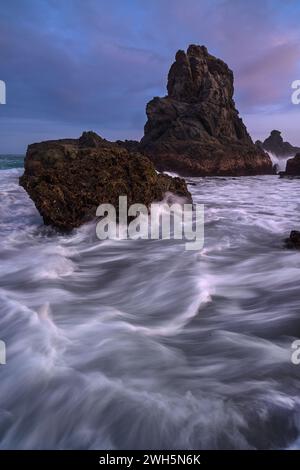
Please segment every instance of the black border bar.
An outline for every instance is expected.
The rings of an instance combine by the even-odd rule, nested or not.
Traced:
[[[187,468],[191,467],[195,468],[212,468],[216,466],[227,466],[231,467],[245,465],[272,465],[281,467],[288,465],[299,465],[300,461],[300,451],[297,450],[293,451],[276,450],[272,451],[247,451],[231,450],[211,451],[207,450],[203,451],[167,451],[163,450],[155,451],[128,450],[124,451],[104,451],[64,450],[42,450],[36,451],[32,450],[24,451],[0,451],[0,467],[5,469],[4,464],[9,465],[15,465],[20,468],[27,464],[34,466],[43,466],[62,465],[78,467],[99,468],[106,468],[133,469],[142,468],[146,469],[155,466],[173,467],[179,464]]]

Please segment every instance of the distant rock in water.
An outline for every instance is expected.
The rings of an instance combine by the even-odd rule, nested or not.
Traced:
[[[260,148],[254,145],[236,108],[233,98],[234,89],[233,84],[233,73],[224,62],[209,54],[204,46],[191,45],[186,52],[179,50],[169,72],[167,85],[168,95],[162,98],[157,97],[148,103],[146,110],[148,120],[145,126],[144,136],[141,142],[141,150],[148,155],[156,165],[157,169],[165,171],[174,171],[185,176],[231,175],[235,176],[263,174],[272,174],[272,164],[268,155]]]
[[[300,153],[297,153],[295,157],[287,160],[286,168],[285,172],[281,172],[280,175],[282,177],[300,177]]]
[[[300,249],[300,231],[293,230],[292,232],[291,230],[290,237],[286,240],[285,240],[287,248],[293,249]]]
[[[273,130],[268,138],[262,143],[258,141],[257,143],[261,144],[262,148],[267,151],[270,152],[279,158],[283,158],[292,157],[296,155],[296,153],[300,152],[300,148],[295,147],[288,142],[284,142],[284,141],[281,135],[281,132],[277,130]]]
[[[95,218],[97,207],[102,203],[112,203],[117,209],[119,196],[124,195],[128,196],[128,205],[135,203],[141,203],[149,206],[153,202],[162,200],[167,191],[191,200],[191,196],[183,179],[157,174],[152,162],[144,156],[127,150],[118,144],[107,141],[93,132],[84,132],[79,139],[68,139],[48,141],[29,145],[25,160],[25,173],[20,179],[20,183],[32,199],[47,225],[51,225],[61,230],[68,231],[82,224]]]

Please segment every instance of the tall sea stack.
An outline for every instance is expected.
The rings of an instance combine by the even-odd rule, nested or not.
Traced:
[[[265,174],[272,174],[272,164],[268,155],[260,148],[254,144],[236,108],[233,98],[234,89],[233,84],[233,73],[225,63],[211,55],[204,46],[190,45],[186,53],[180,49],[177,53],[175,61],[171,67],[168,75],[167,96],[160,98],[156,97],[149,102],[146,108],[148,120],[145,126],[144,136],[141,142],[141,148],[153,161],[157,169],[161,171],[174,171],[186,176],[231,175],[235,176]]]

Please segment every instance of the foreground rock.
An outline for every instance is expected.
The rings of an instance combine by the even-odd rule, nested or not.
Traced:
[[[237,110],[233,98],[233,73],[224,62],[210,55],[204,46],[190,45],[187,52],[177,51],[176,58],[169,72],[167,89],[169,94],[163,98],[155,98],[148,103],[146,110],[148,120],[145,126],[145,132],[141,144],[142,151],[148,154],[159,170],[175,171],[185,176],[232,175],[238,176],[245,175],[272,174],[272,164],[268,155],[253,143]]]
[[[270,152],[279,158],[283,158],[292,157],[296,155],[296,153],[300,152],[300,148],[295,147],[288,142],[285,142],[281,136],[281,132],[277,130],[273,130],[268,138],[262,143],[258,141],[257,144],[261,145],[262,148],[267,151]]]
[[[300,231],[294,231],[296,230],[292,231],[291,230],[290,237],[285,241],[286,243],[287,248],[293,249],[300,249]]]
[[[66,139],[39,143],[30,145],[26,154],[24,175],[20,178],[20,182],[34,202],[47,225],[51,225],[61,230],[68,231],[94,218],[99,204],[104,203],[110,203],[117,207],[119,195],[128,195],[128,205],[138,202],[148,206],[153,202],[162,200],[167,191],[191,199],[185,181],[181,179],[157,174],[152,163],[146,157],[136,153],[131,153],[116,143],[112,143],[103,139],[93,132],[86,132],[78,139]]]

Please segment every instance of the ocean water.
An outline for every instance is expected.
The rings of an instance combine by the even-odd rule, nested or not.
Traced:
[[[24,162],[24,156],[22,155],[0,155],[0,170],[10,169],[19,168],[23,168]]]
[[[188,179],[196,184],[190,187],[195,202],[205,203],[205,246],[200,252],[184,251],[184,241],[144,240],[100,241],[95,237],[95,224],[88,224],[66,236],[45,227],[34,205],[18,182],[22,168],[0,170],[0,339],[5,341],[7,349],[7,365],[0,365],[0,449],[247,449],[300,448],[300,367],[291,363],[291,342],[300,337],[300,252],[286,250],[282,242],[291,229],[299,228],[300,190],[299,180],[287,180],[272,176],[237,178]]]

